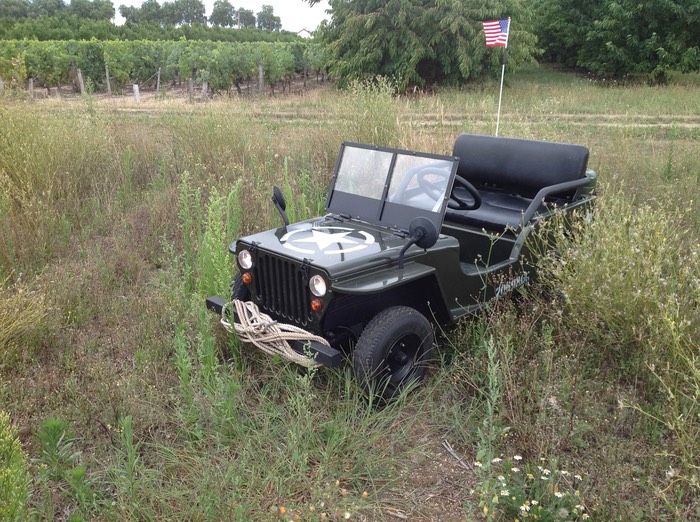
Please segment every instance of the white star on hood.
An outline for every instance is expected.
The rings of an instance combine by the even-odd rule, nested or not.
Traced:
[[[312,232],[312,236],[300,239],[296,239],[294,243],[315,243],[321,251],[326,250],[331,245],[337,243],[343,244],[348,243],[353,244],[357,244],[358,240],[351,238],[346,238],[347,235],[351,233],[351,231],[332,233],[322,232],[313,228]]]

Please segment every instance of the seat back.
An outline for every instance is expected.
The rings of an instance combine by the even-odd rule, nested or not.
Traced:
[[[532,199],[541,188],[585,177],[589,153],[586,147],[579,145],[521,139],[468,134],[461,134],[456,141],[452,155],[460,157],[457,173],[481,190],[512,193]],[[576,190],[557,195],[558,198],[572,199]]]

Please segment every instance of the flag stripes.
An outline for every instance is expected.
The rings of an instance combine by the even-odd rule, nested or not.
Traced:
[[[508,41],[508,36],[510,20],[508,19],[502,19],[500,20],[482,21],[486,40],[486,46],[491,47],[498,46],[503,47],[507,47]]]

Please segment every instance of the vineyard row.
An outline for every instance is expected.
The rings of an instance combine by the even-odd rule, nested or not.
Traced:
[[[72,81],[76,70],[80,69],[85,80],[95,86],[104,82],[106,66],[112,79],[120,88],[130,82],[142,84],[152,81],[159,70],[161,81],[190,78],[207,83],[213,89],[227,90],[257,77],[261,66],[266,82],[272,86],[283,80],[291,79],[298,73],[304,71],[319,73],[324,71],[326,64],[323,49],[319,44],[304,43],[178,41],[76,41],[48,41],[15,40],[0,42],[0,77],[19,84],[31,78],[48,87]]]

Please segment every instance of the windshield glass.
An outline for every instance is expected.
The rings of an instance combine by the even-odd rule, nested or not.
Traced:
[[[408,205],[427,210],[438,211],[446,195],[447,183],[450,178],[452,167],[452,162],[399,154],[393,172],[390,183],[388,197],[389,201]]]
[[[344,150],[343,158],[338,174],[335,189],[341,191],[377,199],[381,199],[393,156],[390,152],[383,151],[362,149],[349,147]]]
[[[443,216],[456,169],[457,158],[452,157],[346,143],[342,146],[327,204],[327,210],[371,222],[405,229],[415,216],[425,216],[440,224]]]

